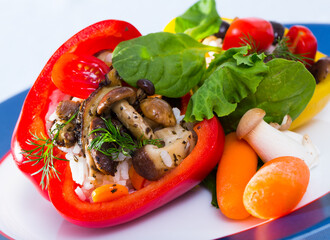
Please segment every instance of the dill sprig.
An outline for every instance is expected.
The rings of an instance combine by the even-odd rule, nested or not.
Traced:
[[[303,63],[305,65],[309,65],[311,64],[307,61],[312,59],[310,58],[303,56],[309,53],[298,54],[292,53],[290,50],[288,39],[287,37],[283,37],[282,39],[278,37],[277,43],[273,51],[270,53],[265,52],[267,61],[277,58],[283,58],[288,60],[299,61]],[[247,45],[251,46],[248,54],[259,53],[263,51],[258,51],[259,46],[256,42],[254,38],[249,34],[245,35],[241,38],[242,42],[241,46]]]
[[[94,149],[108,156],[110,156],[114,159],[118,158],[119,154],[121,153],[126,156],[130,156],[136,149],[140,148],[145,145],[150,144],[155,145],[159,147],[163,146],[160,139],[142,139],[142,136],[134,142],[133,138],[130,135],[124,132],[120,132],[121,127],[116,126],[112,123],[111,119],[105,120],[107,119],[102,118],[105,123],[106,128],[100,128],[93,130],[90,134],[98,133],[96,137],[90,142],[88,148],[90,149]],[[110,143],[113,147],[102,148],[103,143]]]
[[[42,189],[46,189],[49,183],[50,176],[56,176],[59,180],[59,173],[56,169],[54,165],[54,160],[68,161],[67,159],[59,158],[54,155],[54,147],[56,146],[55,142],[59,135],[61,129],[75,118],[78,112],[77,111],[66,123],[56,124],[55,128],[50,131],[51,138],[46,137],[42,132],[40,137],[35,133],[29,132],[32,136],[31,139],[27,140],[27,144],[31,146],[36,146],[32,149],[28,150],[22,149],[22,153],[27,160],[24,161],[24,163],[33,163],[32,166],[34,166],[41,162],[43,163],[43,166],[38,170],[32,174],[32,176],[37,174],[42,173],[41,178],[40,185]]]
[[[256,54],[258,54],[262,51],[258,51],[258,49],[260,44],[259,43],[257,44],[254,38],[248,33],[247,35],[245,34],[243,34],[243,37],[241,39],[242,43],[240,45],[242,46],[249,45],[250,47],[248,54],[258,53]]]
[[[312,59],[304,56],[305,55],[309,53],[299,54],[295,54],[290,51],[290,48],[288,44],[288,40],[290,40],[286,37],[284,37],[281,39],[279,38],[277,42],[278,42],[275,48],[271,53],[267,54],[271,59],[278,58],[282,58],[290,60],[299,61],[303,63],[305,65],[310,65],[307,61]]]

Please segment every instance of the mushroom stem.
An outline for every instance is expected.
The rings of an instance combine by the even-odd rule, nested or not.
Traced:
[[[173,127],[164,128],[155,132],[156,137],[162,138],[165,144],[161,149],[153,145],[148,144],[139,149],[135,151],[132,157],[132,162],[133,166],[137,173],[148,180],[153,181],[157,180],[163,176],[166,172],[174,168],[180,164],[187,155],[191,152],[195,145],[195,140],[193,137],[192,132],[186,130],[179,125]]]
[[[154,139],[155,137],[153,132],[151,128],[144,120],[140,114],[125,100],[120,100],[122,101],[115,102],[112,106],[112,111],[116,114],[118,118],[125,127],[138,139]]]
[[[302,136],[299,140],[292,138],[292,134],[286,133],[290,131],[283,132],[278,130],[265,122],[262,118],[260,120],[260,109],[251,109],[241,119],[237,129],[237,135],[239,139],[243,138],[252,146],[262,160],[262,161],[267,162],[275,158],[282,156],[292,156],[297,157],[305,161],[310,168],[315,165],[318,159],[318,152],[316,148],[312,143],[308,135]],[[259,118],[256,125],[252,125],[250,129],[243,129],[247,126],[247,122],[255,122],[255,117]],[[254,111],[257,112],[258,116],[254,115]]]

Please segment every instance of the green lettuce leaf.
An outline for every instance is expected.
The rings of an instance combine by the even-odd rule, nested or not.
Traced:
[[[270,61],[266,65],[270,68],[268,73],[260,84],[256,92],[250,95],[239,103],[235,111],[229,115],[220,119],[227,132],[235,130],[240,119],[247,110],[257,107],[265,110],[266,114],[265,121],[281,123],[283,118],[288,113],[292,119],[296,119],[304,109],[310,100],[314,92],[315,86],[315,81],[310,72],[306,69],[302,63],[278,58]]]
[[[200,0],[192,6],[183,14],[175,19],[175,32],[180,33],[185,33],[197,40],[199,40],[218,32],[222,21],[216,10],[216,5],[215,0]]]
[[[220,117],[225,116],[235,111],[238,103],[249,95],[254,93],[268,71],[268,68],[263,61],[265,54],[256,54],[248,55],[249,46],[245,46],[243,47],[230,49],[223,54],[217,55],[207,72],[206,76],[207,78],[198,90],[194,93],[189,102],[186,113],[185,120],[188,121],[202,121],[204,118],[209,119],[214,116],[214,112]]]
[[[205,53],[211,51],[215,51],[219,52],[220,48],[213,47],[205,45],[185,34],[180,33],[176,34],[164,32],[159,32],[122,42],[116,47],[113,53],[113,65],[123,79],[132,86],[136,86],[136,82],[140,79],[147,79],[153,82],[157,94],[173,98],[178,97],[182,97],[200,82],[206,70]]]

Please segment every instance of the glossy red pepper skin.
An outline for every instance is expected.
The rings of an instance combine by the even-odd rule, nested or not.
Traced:
[[[315,57],[317,50],[317,40],[315,36],[313,34],[307,27],[299,25],[293,25],[289,30],[285,36],[288,38],[288,46],[291,52],[295,54],[298,54],[309,59],[304,60],[307,64],[306,68],[310,68],[314,62]]]
[[[61,173],[60,180],[56,178],[51,178],[49,188],[49,193],[51,201],[63,217],[75,224],[86,227],[105,227],[117,225],[137,218],[165,204],[190,190],[206,177],[209,172],[214,168],[220,159],[222,154],[224,142],[224,132],[218,119],[215,117],[197,124],[194,129],[198,136],[198,140],[196,145],[192,152],[186,157],[180,165],[160,179],[135,192],[111,202],[95,203],[90,203],[81,201],[74,191],[78,185],[72,180],[70,168],[68,162],[56,161],[56,167]]]
[[[38,171],[43,166],[42,162],[35,164],[27,162],[21,153],[22,149],[29,150],[34,148],[25,142],[31,139],[31,133],[40,135],[48,136],[46,129],[46,115],[50,108],[54,108],[60,100],[64,98],[65,94],[59,91],[55,86],[51,80],[51,74],[53,67],[56,62],[63,54],[68,52],[76,54],[92,55],[104,49],[114,49],[119,42],[141,36],[138,30],[133,26],[127,22],[115,20],[106,20],[94,24],[84,29],[72,37],[61,46],[53,55],[47,63],[29,92],[26,98],[19,118],[13,134],[11,147],[13,156],[16,163],[19,168],[34,184],[43,196],[48,200],[48,194],[47,190],[41,188],[40,184],[41,180],[41,173],[33,175],[32,174]],[[55,149],[55,155],[63,158],[63,153],[57,149]]]

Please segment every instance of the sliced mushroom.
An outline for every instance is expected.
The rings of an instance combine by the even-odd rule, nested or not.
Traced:
[[[126,87],[117,88],[112,90],[106,94],[100,102],[97,108],[97,113],[102,114],[108,111],[112,110],[116,114],[118,118],[122,123],[136,138],[141,139],[150,139],[154,138],[153,132],[150,126],[144,121],[142,117],[129,103],[134,103],[135,99],[135,92],[133,89]]]
[[[174,168],[179,165],[186,156],[190,153],[193,148],[195,144],[195,140],[191,132],[183,128],[179,125],[174,126],[176,127],[170,127],[159,130],[155,132],[156,137],[164,140],[165,144],[163,148],[158,148],[154,145],[147,145],[135,151],[132,157],[133,166],[137,173],[147,179],[152,181],[160,179],[166,172]]]
[[[100,52],[95,56],[98,58],[103,61],[106,65],[110,67],[112,64],[112,51],[110,50],[105,50]]]
[[[104,76],[106,77],[106,81],[111,85],[109,86],[121,86],[122,84],[121,85],[121,80],[116,69],[112,69]]]
[[[97,169],[101,172],[107,175],[112,175],[113,177],[115,173],[117,168],[118,162],[114,161],[113,160],[111,156],[106,155],[99,151],[95,149],[91,149],[90,151],[89,149],[92,158]],[[90,133],[94,130],[102,128],[106,128],[106,126],[104,120],[98,117],[96,117],[91,121],[90,128]],[[114,147],[118,147],[113,144],[109,143],[104,143],[101,147],[101,149],[105,151],[107,148]],[[95,133],[89,134],[89,142],[90,142],[98,136],[101,134],[97,132],[93,132]]]
[[[77,138],[75,132],[75,130],[76,126],[71,122],[67,123],[66,124],[66,125],[60,129],[59,133],[56,139],[55,140],[56,144],[59,146],[70,148],[71,147],[77,142]],[[60,124],[62,123],[57,121],[55,124]],[[65,122],[66,121],[61,122],[64,124]]]
[[[78,111],[80,106],[80,102],[76,102],[71,100],[65,100],[60,102],[56,109],[56,114],[58,115],[59,119],[64,120],[68,120]]]
[[[80,110],[78,115],[77,122],[80,128],[78,132],[80,134],[78,143],[82,148],[82,150],[86,157],[90,176],[95,176],[99,171],[95,165],[93,157],[88,149],[88,140],[90,129],[90,125],[92,121],[97,115],[97,107],[102,99],[107,93],[113,89],[118,88],[108,85],[97,88],[86,100],[85,100],[81,106]]]
[[[176,119],[173,113],[172,107],[165,101],[159,98],[148,98],[141,101],[140,106],[141,110],[145,116],[146,117],[166,127],[172,127],[176,125]]]
[[[79,112],[77,121],[80,126],[80,128],[79,135],[80,133],[79,143],[82,148],[84,153],[87,145],[87,139],[88,137],[90,124],[93,118],[97,117],[97,108],[100,102],[107,93],[112,90],[117,88],[119,87],[112,87],[108,85],[99,88],[92,93],[83,103],[81,107]]]

